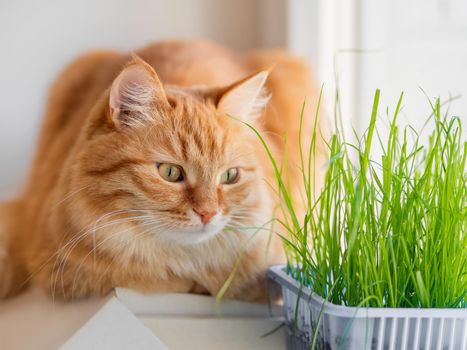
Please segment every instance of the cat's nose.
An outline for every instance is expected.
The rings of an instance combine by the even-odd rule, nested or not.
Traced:
[[[198,210],[193,208],[194,211],[199,215],[201,220],[204,225],[208,224],[216,214],[217,212],[218,211],[208,210]]]

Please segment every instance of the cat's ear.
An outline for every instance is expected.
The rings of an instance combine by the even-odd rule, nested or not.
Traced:
[[[110,117],[115,126],[118,128],[128,127],[134,125],[140,125],[155,118],[158,110],[169,105],[163,86],[153,68],[137,56],[133,56],[132,60],[130,61],[114,81],[111,87],[109,97]]]
[[[264,86],[268,76],[269,72],[266,71],[262,71],[237,82],[227,88],[220,97],[217,104],[217,108],[221,113],[226,114],[239,119],[245,122],[248,122],[260,115],[263,109],[269,100],[269,96],[266,94]]]

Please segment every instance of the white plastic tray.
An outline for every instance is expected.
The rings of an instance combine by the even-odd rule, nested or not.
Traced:
[[[317,349],[387,349],[394,350],[414,349],[467,350],[467,309],[444,309],[398,308],[366,308],[349,307],[331,304],[305,287],[300,287],[299,283],[285,272],[285,265],[271,267],[268,274],[270,279],[281,285],[284,302],[284,311],[287,327],[287,349],[310,349],[315,331],[318,327]]]

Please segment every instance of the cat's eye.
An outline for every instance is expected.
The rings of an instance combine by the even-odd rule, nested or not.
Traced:
[[[231,168],[222,173],[220,180],[220,183],[223,184],[233,184],[237,182],[239,178],[239,169],[237,168]]]
[[[182,168],[176,165],[168,163],[162,163],[158,164],[158,169],[159,173],[163,179],[169,182],[178,182],[183,181],[184,178]]]

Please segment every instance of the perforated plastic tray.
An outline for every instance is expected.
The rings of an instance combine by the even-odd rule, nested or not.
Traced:
[[[429,309],[413,308],[379,308],[349,307],[332,304],[317,295],[307,288],[301,287],[299,283],[285,272],[285,266],[272,266],[268,273],[269,278],[281,286],[284,303],[284,312],[287,328],[287,349],[310,349],[315,331],[318,332],[316,349],[376,349],[405,350],[412,349],[467,350],[467,309],[449,309],[433,308]]]

